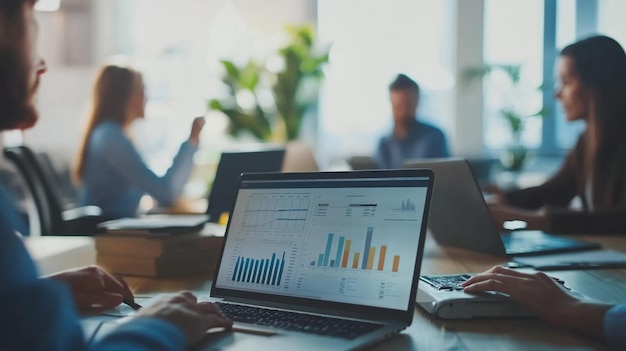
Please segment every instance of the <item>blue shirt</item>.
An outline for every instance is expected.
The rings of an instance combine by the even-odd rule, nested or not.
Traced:
[[[83,177],[83,185],[80,197],[80,205],[93,205],[98,206],[103,210],[103,215],[114,218],[136,216],[140,199],[146,193],[154,197],[160,206],[166,207],[172,204],[180,195],[193,167],[193,156],[198,147],[187,141],[182,144],[170,167],[162,177],[157,176],[145,163],[130,140],[124,133],[120,125],[111,121],[101,123],[94,128],[89,138],[85,159]]]
[[[375,161],[378,167],[384,169],[391,169],[402,168],[405,161],[415,159],[448,157],[449,155],[446,139],[442,131],[432,125],[415,120],[410,129],[406,137],[402,140],[396,139],[393,133],[384,137],[380,140],[375,158]]]
[[[48,279],[39,279],[34,263],[27,253],[22,241],[15,233],[14,227],[18,217],[4,190],[0,187],[0,349],[5,350],[59,351],[72,350],[183,350],[187,343],[182,331],[170,323],[157,319],[144,317],[136,319],[120,326],[95,344],[85,344],[83,335],[69,289],[61,283]]]
[[[605,338],[609,344],[617,349],[624,349],[626,346],[626,304],[623,304],[614,306],[606,312],[604,319],[604,324]]]

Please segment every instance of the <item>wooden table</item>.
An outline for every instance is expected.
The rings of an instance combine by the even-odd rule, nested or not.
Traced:
[[[602,342],[566,330],[562,330],[535,319],[493,319],[462,321],[449,321],[433,318],[416,306],[412,325],[398,336],[372,347],[371,350],[573,350],[589,350],[608,349]],[[613,269],[611,270],[557,271],[549,273],[563,279],[571,288],[599,301],[610,303],[626,302],[626,269]],[[507,263],[505,258],[470,252],[458,249],[440,247],[427,238],[421,274],[445,274],[483,271],[497,264]],[[136,295],[145,295],[182,290],[190,290],[207,297],[210,288],[211,276],[180,277],[182,278],[159,279],[128,277],[127,282]],[[576,237],[592,241],[600,242],[604,248],[626,252],[626,237],[622,236],[589,235]]]

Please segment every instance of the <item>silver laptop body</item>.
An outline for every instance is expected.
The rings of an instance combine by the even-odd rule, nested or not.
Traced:
[[[211,290],[211,299],[233,320],[236,329],[273,336],[253,341],[255,349],[323,349],[344,350],[361,348],[397,334],[412,323],[434,174],[428,170],[395,170],[389,171],[242,174]],[[223,347],[238,349],[244,345],[235,343]],[[294,324],[284,323],[285,318],[298,321]],[[353,324],[367,332],[353,331]]]

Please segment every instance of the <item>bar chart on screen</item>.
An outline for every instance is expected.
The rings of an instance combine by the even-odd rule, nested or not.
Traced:
[[[231,282],[264,289],[288,289],[290,284],[297,248],[295,244],[287,242],[273,241],[262,241],[256,242],[247,241],[237,243],[234,247],[231,256],[231,264],[229,268],[228,277]]]
[[[313,253],[307,265],[311,268],[324,268],[347,269],[367,271],[377,271],[398,272],[400,267],[401,255],[393,253],[388,246],[383,244],[376,246],[372,245],[375,228],[370,226],[363,231],[366,233],[358,238],[334,233],[328,233],[325,241],[324,250],[318,253]]]

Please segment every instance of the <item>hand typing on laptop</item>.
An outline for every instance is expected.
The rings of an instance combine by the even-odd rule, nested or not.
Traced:
[[[496,266],[488,271],[475,275],[462,284],[465,292],[473,293],[478,292],[494,291],[507,294],[512,299],[532,310],[539,317],[551,323],[598,337],[604,337],[603,325],[604,315],[611,306],[602,304],[586,302],[571,295],[562,283],[542,272],[538,272],[529,274],[520,272],[500,266]]]
[[[210,302],[198,302],[197,297],[188,291],[184,291],[160,299],[156,302],[147,307],[140,309],[133,318],[150,317],[164,320],[173,324],[179,328],[184,333],[190,345],[200,340],[208,330],[219,327],[228,329],[232,327],[232,322],[225,318],[218,308]]]

